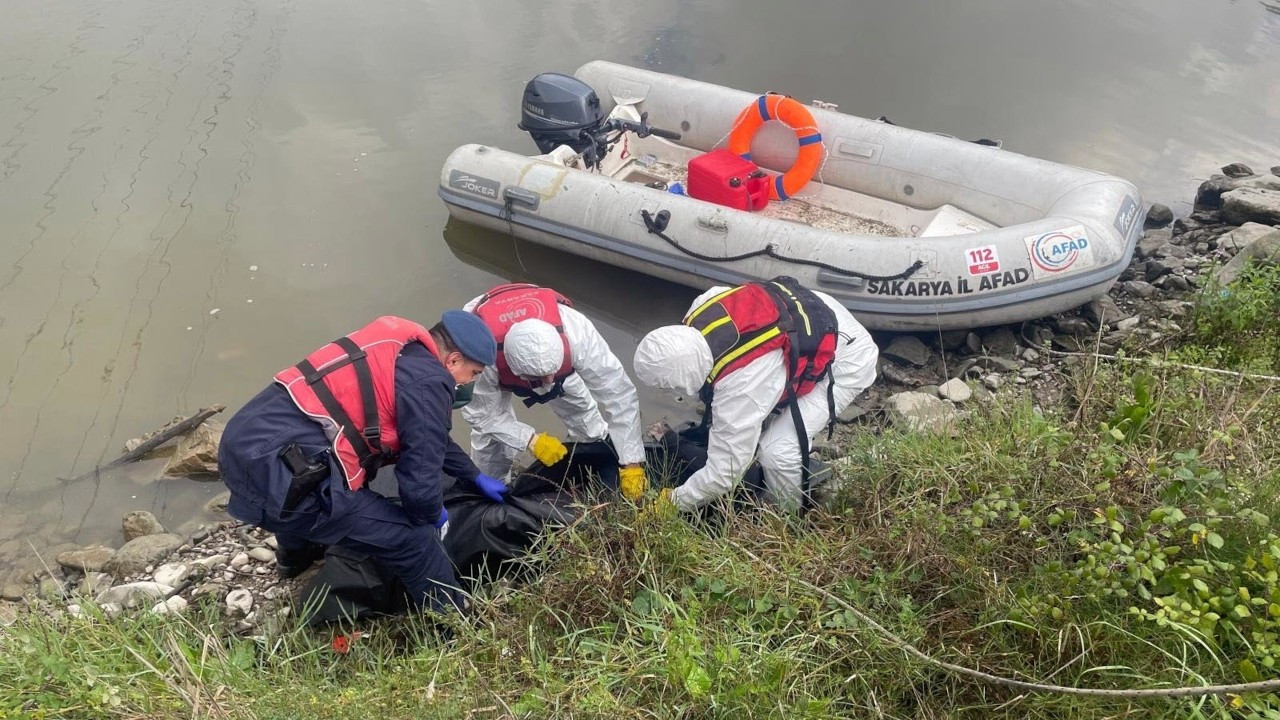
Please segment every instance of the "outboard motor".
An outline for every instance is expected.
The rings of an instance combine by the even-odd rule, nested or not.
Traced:
[[[596,139],[604,128],[605,116],[596,92],[588,85],[572,76],[556,73],[542,73],[528,82],[523,93],[520,129],[529,132],[541,153],[549,153],[559,145],[569,145],[578,154],[594,149]]]

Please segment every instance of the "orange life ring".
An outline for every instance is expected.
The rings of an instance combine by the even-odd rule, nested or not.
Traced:
[[[778,94],[770,93],[762,96],[742,110],[736,119],[728,141],[728,150],[746,159],[750,159],[751,142],[759,128],[771,120],[777,120],[790,128],[796,134],[799,144],[798,156],[792,167],[781,175],[776,176],[771,186],[771,199],[786,200],[806,185],[813,177],[821,164],[823,156],[822,138],[812,115],[803,104],[790,97]]]

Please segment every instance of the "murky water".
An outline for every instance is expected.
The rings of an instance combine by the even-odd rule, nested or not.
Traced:
[[[678,316],[693,292],[558,255],[451,222],[434,192],[439,164],[452,147],[470,140],[532,151],[515,125],[522,83],[541,69],[570,72],[585,60],[603,57],[751,90],[770,89],[838,103],[844,111],[968,138],[998,137],[1012,150],[1119,174],[1136,181],[1148,197],[1183,211],[1197,180],[1226,162],[1243,161],[1263,170],[1280,162],[1280,10],[1253,0],[1100,0],[933,2],[700,2],[687,0],[518,2],[275,0],[6,0],[0,10],[0,556],[14,556],[65,541],[118,541],[120,514],[134,508],[152,509],[172,528],[192,521],[219,484],[152,480],[157,467],[147,463],[70,486],[57,481],[117,456],[124,440],[215,401],[236,408],[281,368],[316,346],[384,312],[430,321],[504,278],[527,278],[554,285],[578,299],[625,359],[641,332]]]

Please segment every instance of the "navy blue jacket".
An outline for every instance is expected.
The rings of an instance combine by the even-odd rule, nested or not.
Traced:
[[[468,456],[450,437],[455,381],[434,355],[419,343],[410,343],[396,360],[395,385],[400,456],[394,466],[382,468],[379,478],[394,469],[403,510],[414,524],[435,524],[442,511],[441,493],[446,475],[471,483],[480,472]],[[225,428],[219,450],[221,477],[233,493],[233,504],[245,503],[259,507],[272,516],[280,517],[291,477],[277,453],[284,447],[296,441],[307,455],[316,459],[332,446],[319,424],[302,414],[282,387],[273,382],[232,417]],[[342,522],[360,522],[359,518],[345,516],[365,503],[353,502],[337,463],[330,458],[331,478],[320,492],[318,524],[330,525],[331,534],[340,534]]]

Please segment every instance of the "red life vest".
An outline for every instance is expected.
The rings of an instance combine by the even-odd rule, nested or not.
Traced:
[[[420,342],[435,356],[437,348],[427,329],[417,323],[394,316],[382,316],[360,329],[316,350],[299,363],[276,374],[275,380],[285,388],[298,408],[322,426],[333,443],[333,450],[350,488],[355,491],[373,479],[381,465],[394,462],[400,448],[396,420],[396,403],[394,387],[395,362],[407,342]]]
[[[572,307],[571,301],[556,291],[527,283],[510,283],[497,286],[488,291],[472,311],[482,319],[494,335],[498,349],[495,365],[498,375],[499,387],[525,399],[526,407],[545,402],[563,395],[563,381],[574,372],[570,349],[559,310],[560,305]],[[561,365],[554,375],[554,383],[551,391],[539,394],[530,383],[512,372],[503,351],[505,338],[512,326],[518,322],[530,319],[539,319],[552,325],[559,335],[563,346],[563,357]]]
[[[748,283],[717,294],[689,313],[683,322],[702,332],[711,350],[713,365],[704,387],[704,395],[708,395],[716,382],[769,352],[782,348],[789,383],[778,407],[809,393],[826,374],[834,357],[838,336],[838,326],[834,313],[820,298],[792,278],[781,276],[765,283]]]

